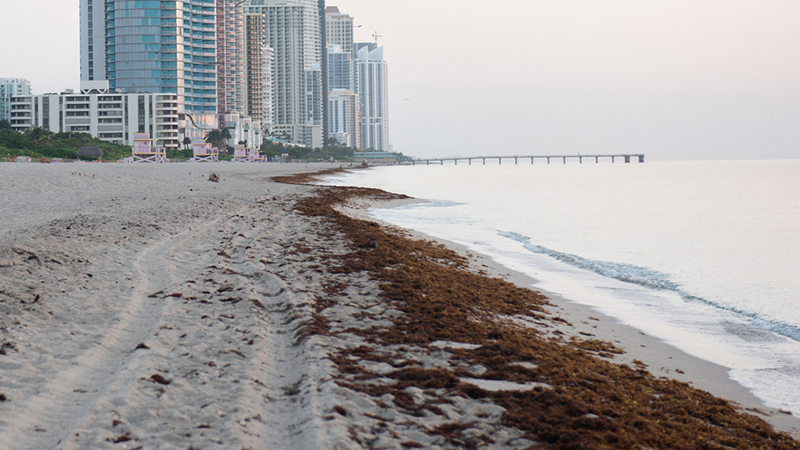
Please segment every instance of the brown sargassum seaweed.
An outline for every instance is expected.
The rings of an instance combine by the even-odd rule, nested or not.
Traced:
[[[535,321],[554,320],[545,314],[548,299],[538,293],[468,269],[468,261],[451,250],[431,242],[411,239],[371,222],[352,218],[336,211],[333,207],[358,197],[388,199],[394,195],[370,188],[319,188],[317,195],[298,203],[297,210],[305,215],[322,217],[352,242],[352,252],[326,269],[333,274],[365,272],[381,283],[381,297],[406,314],[394,320],[394,326],[359,333],[377,346],[364,346],[331,356],[341,372],[370,377],[351,357],[390,363],[397,369],[386,376],[398,381],[391,386],[341,383],[377,397],[390,392],[399,406],[410,411],[425,409],[436,414],[437,404],[417,405],[403,389],[413,386],[430,392],[442,388],[451,394],[490,399],[506,409],[502,422],[525,432],[527,438],[539,443],[531,448],[586,449],[800,449],[800,444],[785,433],[778,433],[761,418],[739,411],[730,403],[678,381],[654,377],[641,365],[635,368],[610,362],[599,357],[621,352],[608,342],[574,339],[567,342],[545,337],[534,329],[516,326],[499,317],[524,316]],[[463,369],[427,370],[411,364],[400,364],[375,350],[382,345],[409,345],[424,346],[438,340],[482,344],[476,350],[456,350],[454,358],[469,364],[478,364],[488,369],[479,379],[545,383],[553,389],[489,392],[460,381],[459,377],[476,377]],[[462,448],[476,448],[490,443],[491,438],[460,440],[459,433],[464,426],[453,423],[432,431]],[[307,184],[324,173],[275,178],[282,183]],[[316,316],[314,332],[326,333],[324,318]],[[322,301],[317,310],[328,307]],[[529,362],[536,366],[512,363]]]

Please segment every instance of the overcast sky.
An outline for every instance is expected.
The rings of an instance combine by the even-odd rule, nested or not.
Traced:
[[[800,0],[492,0],[329,0],[327,4],[355,17],[357,41],[372,41],[377,30],[389,65],[390,99],[390,138],[395,150],[417,157],[461,155],[620,152],[643,152],[653,159],[800,158]],[[35,93],[59,91],[79,86],[79,25],[78,0],[1,0],[5,19],[0,31],[0,77],[29,78]]]

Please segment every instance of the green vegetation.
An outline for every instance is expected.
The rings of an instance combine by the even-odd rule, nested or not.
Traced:
[[[11,129],[7,121],[0,121],[0,159],[10,154],[12,158],[19,156],[30,156],[33,160],[59,158],[67,160],[74,160],[78,149],[83,146],[96,146],[102,150],[106,161],[114,161],[131,156],[131,147],[107,142],[93,137],[87,133],[54,133],[38,127],[26,133],[19,133]],[[330,138],[325,140],[323,147],[314,149],[266,140],[260,147],[260,154],[278,158],[283,151],[288,152],[292,160],[313,161],[325,161],[352,162],[355,148],[342,146],[336,139]],[[233,147],[225,144],[231,139],[229,129],[211,130],[204,140],[220,150],[220,160],[231,160],[225,153],[232,154]],[[191,148],[166,150],[169,161],[186,161],[194,156]],[[189,147],[192,141],[186,137],[182,142],[185,147]],[[401,160],[403,154],[398,154]]]
[[[71,133],[67,132],[55,133],[37,127],[26,133],[19,133],[10,129],[0,126],[0,157],[4,157],[10,154],[12,158],[19,156],[29,156],[34,160],[49,158],[76,159],[76,151],[83,146],[95,146],[100,148],[104,154],[103,159],[109,161],[117,160],[131,155],[131,147],[107,142],[93,137],[87,133]]]
[[[310,148],[284,144],[279,142],[265,141],[260,148],[260,154],[272,157],[279,157],[283,150],[287,152],[292,160],[323,161],[330,161],[332,157],[335,161],[344,162],[351,162],[353,159],[353,152],[358,150],[351,147],[344,147],[334,138],[325,139],[324,147],[312,149]]]
[[[182,149],[176,150],[166,149],[166,156],[169,161],[176,162],[182,162],[192,158],[193,156],[193,149]]]

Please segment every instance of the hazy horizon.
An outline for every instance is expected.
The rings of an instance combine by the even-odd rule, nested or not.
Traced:
[[[440,2],[369,0],[343,0],[326,2],[355,17],[357,42],[372,41],[377,30],[389,66],[390,138],[394,150],[415,157],[440,157],[456,155],[621,152],[647,153],[649,159],[716,159],[797,158],[800,139],[800,60],[795,56],[800,37],[800,2],[786,0],[641,2],[634,0],[574,0],[570,2],[501,0],[488,5],[473,0]],[[28,78],[37,94],[79,87],[79,0],[30,0],[3,6],[7,17],[26,18],[36,11],[36,21],[12,20],[0,31],[1,78]]]

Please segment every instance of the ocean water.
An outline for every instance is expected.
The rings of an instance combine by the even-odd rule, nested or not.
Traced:
[[[378,219],[462,244],[538,281],[534,287],[562,294],[567,298],[591,306],[691,354],[729,368],[729,375],[770,405],[800,414],[800,196],[800,160],[774,161],[606,163],[531,164],[506,160],[500,165],[494,162],[437,166],[400,166],[375,168],[329,179],[328,184],[373,187],[429,201],[391,209],[376,209],[371,212]]]

